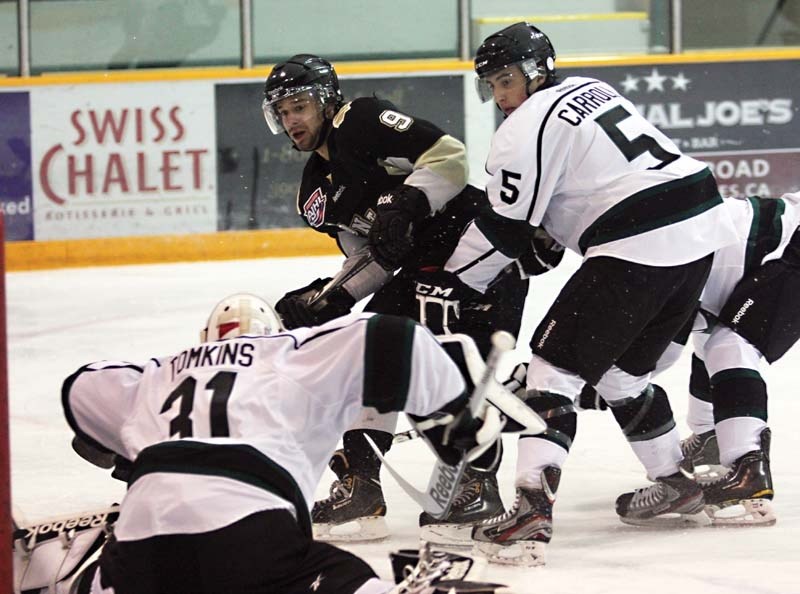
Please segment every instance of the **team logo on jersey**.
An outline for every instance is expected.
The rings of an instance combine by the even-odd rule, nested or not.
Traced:
[[[309,224],[313,227],[318,227],[323,224],[325,216],[326,196],[319,187],[311,195],[303,206],[303,213]]]

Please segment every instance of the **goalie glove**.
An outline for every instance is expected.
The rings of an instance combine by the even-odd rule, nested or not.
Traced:
[[[281,317],[284,326],[289,330],[303,326],[315,326],[349,313],[356,301],[343,287],[339,287],[329,292],[323,299],[310,303],[311,299],[324,288],[331,278],[317,279],[308,285],[285,294],[275,305],[275,309]]]
[[[431,415],[426,416],[408,415],[413,427],[431,448],[440,460],[450,466],[455,466],[463,460],[470,462],[478,458],[498,441],[506,420],[495,407],[484,405],[476,417],[471,414],[469,407],[469,400],[466,395],[462,395]]]
[[[394,270],[402,266],[404,260],[414,248],[414,234],[415,226],[431,213],[430,204],[424,192],[416,187],[404,184],[378,197],[376,208],[376,216],[371,226],[368,238],[371,250],[377,262],[386,270]]]
[[[518,258],[517,262],[522,278],[539,275],[554,269],[561,261],[564,254],[564,247],[558,243],[541,227],[536,227],[530,235],[526,251]]]

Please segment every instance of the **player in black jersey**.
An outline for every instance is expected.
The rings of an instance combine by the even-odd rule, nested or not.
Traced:
[[[316,279],[308,285],[286,294],[275,306],[287,327],[315,325],[349,312],[356,302],[371,295],[365,311],[407,315],[427,324],[434,332],[459,331],[473,336],[484,356],[488,353],[490,332],[502,329],[517,335],[528,284],[512,266],[497,275],[491,288],[472,308],[457,312],[427,311],[423,317],[416,299],[414,279],[420,270],[441,268],[466,225],[488,204],[483,192],[467,184],[467,166],[464,144],[429,122],[401,111],[391,103],[375,97],[361,97],[345,103],[334,68],[325,59],[301,53],[275,66],[266,81],[263,111],[272,133],[285,133],[297,150],[311,153],[304,169],[297,199],[297,211],[309,227],[334,237],[346,258],[342,269],[353,275],[319,301],[312,298],[331,279]],[[354,538],[377,538],[387,535],[383,519],[386,509],[379,481],[380,464],[362,436],[367,432],[385,452],[391,444],[397,418],[366,409],[362,419],[344,437],[343,451],[332,459],[331,467],[340,478],[331,489],[331,498],[315,506],[313,517],[320,531],[353,520],[363,520]],[[466,501],[476,512],[462,515],[455,509],[453,519],[476,521],[503,509],[493,472],[470,471],[475,496]]]

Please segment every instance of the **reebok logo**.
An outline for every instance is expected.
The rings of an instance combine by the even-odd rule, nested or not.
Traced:
[[[544,345],[546,341],[551,333],[557,322],[553,319],[551,319],[546,328],[545,332],[543,333],[542,337],[537,344],[537,349],[541,349]]]
[[[393,202],[393,195],[391,194],[387,194],[379,197],[377,202],[377,206],[391,205]]]
[[[55,538],[65,531],[69,531],[75,529],[84,529],[100,527],[106,523],[108,519],[108,512],[101,513],[60,520],[27,527],[26,541],[36,536],[36,541],[46,540]]]
[[[732,322],[733,325],[737,325],[742,318],[746,313],[749,308],[755,303],[751,298],[748,298],[742,306],[737,312],[735,316],[733,317]]]

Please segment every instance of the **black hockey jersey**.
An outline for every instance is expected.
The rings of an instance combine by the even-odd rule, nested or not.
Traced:
[[[451,251],[461,231],[483,205],[488,204],[480,190],[466,186],[467,169],[464,145],[428,121],[402,113],[390,102],[373,97],[362,97],[344,105],[335,116],[328,141],[329,161],[316,153],[312,154],[305,166],[297,199],[297,211],[311,228],[336,237],[343,252],[348,255],[353,253],[353,245],[360,247],[367,236],[375,215],[375,206],[380,195],[402,184],[412,185],[422,190],[428,198],[433,214],[417,232],[418,244],[417,257],[426,252],[430,258],[433,252],[445,254]],[[352,236],[343,242],[343,233]]]

